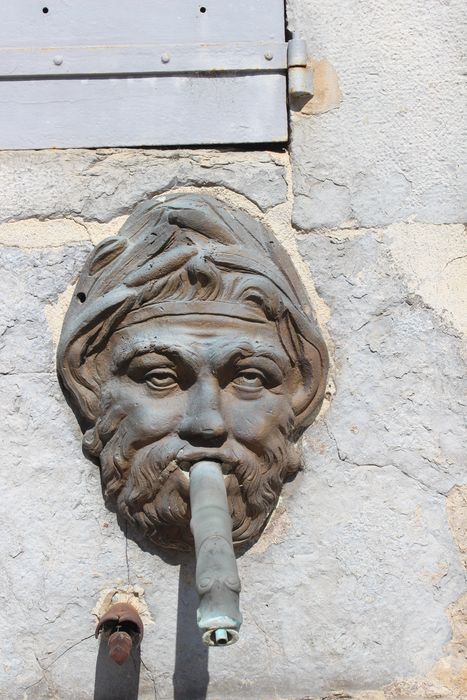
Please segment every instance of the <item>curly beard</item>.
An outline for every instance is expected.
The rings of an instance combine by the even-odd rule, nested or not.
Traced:
[[[193,539],[190,529],[189,476],[181,467],[177,456],[184,443],[174,434],[147,445],[138,445],[138,436],[128,427],[124,417],[114,415],[111,408],[98,421],[95,427],[86,433],[83,441],[86,451],[100,459],[102,483],[106,502],[155,544],[167,548],[187,550],[193,548]],[[268,436],[268,446],[260,457],[237,441],[228,453],[231,458],[230,472],[224,477],[233,525],[232,535],[234,544],[244,543],[259,536],[279,497],[285,478],[300,468],[298,451],[286,432],[278,428]]]

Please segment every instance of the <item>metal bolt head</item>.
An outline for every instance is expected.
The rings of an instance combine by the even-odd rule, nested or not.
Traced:
[[[53,63],[58,66],[62,64],[63,62],[63,56],[59,55],[55,55],[53,59]]]
[[[161,61],[166,64],[166,63],[170,62],[170,54],[168,53],[163,53],[161,56]]]
[[[264,56],[266,60],[271,61],[273,58],[274,57],[272,52],[270,51],[266,51],[268,52],[265,52]]]

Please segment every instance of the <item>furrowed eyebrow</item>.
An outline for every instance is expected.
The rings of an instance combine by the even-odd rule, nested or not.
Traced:
[[[156,354],[163,355],[175,363],[182,363],[190,366],[193,370],[197,370],[199,366],[200,360],[197,355],[186,348],[175,343],[171,344],[166,344],[155,341],[151,343],[144,342],[132,344],[127,347],[121,347],[115,351],[112,364],[114,369],[120,369],[128,365],[134,358],[149,354]]]
[[[246,341],[240,343],[233,347],[228,344],[223,344],[222,346],[213,348],[211,357],[217,366],[228,364],[233,358],[237,356],[241,359],[251,358],[265,358],[274,362],[284,374],[291,368],[290,362],[285,353],[278,351],[270,346],[261,344],[256,345]]]

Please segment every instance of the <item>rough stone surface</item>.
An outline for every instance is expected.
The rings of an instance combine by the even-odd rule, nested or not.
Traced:
[[[229,649],[206,651],[196,631],[193,559],[184,555],[158,555],[129,538],[103,505],[97,468],[82,456],[77,424],[65,403],[55,377],[53,347],[44,314],[67,293],[90,246],[88,241],[51,249],[1,249],[3,295],[13,309],[3,332],[1,391],[5,409],[2,431],[4,445],[0,553],[2,613],[0,624],[1,694],[11,700],[76,699],[110,697],[103,665],[104,655],[93,636],[93,611],[104,590],[129,585],[142,587],[154,624],[147,626],[143,646],[139,698],[250,700],[320,698],[372,700],[429,698],[465,698],[461,668],[452,682],[457,640],[449,652],[446,644],[465,616],[465,575],[449,524],[459,540],[465,496],[455,485],[466,482],[462,463],[462,370],[459,332],[412,290],[413,281],[397,263],[393,231],[382,230],[300,236],[299,250],[330,313],[328,328],[333,346],[336,392],[330,406],[304,438],[305,470],[286,487],[283,499],[263,538],[239,559],[244,619],[241,641]],[[119,677],[120,690],[111,697],[130,697],[131,675]],[[450,519],[445,512],[449,493]]]
[[[222,186],[243,194],[263,210],[284,202],[288,193],[285,175],[285,157],[278,154],[263,152],[251,152],[246,160],[242,152],[226,154],[220,151],[166,151],[120,149],[116,150],[25,151],[0,153],[0,179],[2,183],[2,195],[0,205],[0,221],[32,218],[80,217],[86,220],[106,221],[128,212],[140,201],[175,187],[186,186],[209,187]]]
[[[395,468],[434,492],[444,494],[465,478],[462,447],[464,421],[463,402],[465,385],[460,334],[448,324],[443,324],[421,296],[413,293],[395,264],[391,253],[391,234],[380,231],[343,238],[314,235],[303,238],[300,248],[305,258],[311,261],[317,291],[334,310],[328,327],[335,344],[338,389],[330,413],[341,436],[335,440],[340,457],[348,463]],[[349,391],[344,393],[342,388],[347,382]]]
[[[33,218],[1,223],[0,228],[0,245],[7,247],[28,248],[45,248],[62,247],[66,244],[84,241],[91,241],[94,245],[107,237],[114,235],[120,228],[127,217],[121,216],[104,223],[84,220],[80,217],[41,220]]]
[[[467,336],[467,296],[465,292],[465,285],[467,277],[467,237],[464,225],[440,226],[423,224],[405,225],[397,224],[387,228],[387,232],[389,239],[393,258],[407,279],[411,290],[420,295],[424,301]]]
[[[37,250],[32,253],[12,248],[1,248],[1,266],[2,272],[0,284],[3,303],[0,306],[0,375],[51,372],[54,367],[53,348],[50,334],[45,315],[45,307],[47,303],[54,303],[67,286],[67,280],[75,280],[92,245],[84,243],[77,246],[64,246],[52,251]]]
[[[467,8],[463,0],[393,2],[349,0],[345,3],[326,0],[318,5],[310,0],[288,0],[288,27],[307,39],[311,54],[316,59],[326,59],[337,72],[344,101],[332,111],[312,116],[295,113],[292,120],[292,147],[293,185],[295,196],[293,220],[296,228],[379,226],[399,221],[415,221],[435,223],[454,223],[467,221],[467,148],[465,110],[467,87],[465,79],[465,38],[467,30]]]
[[[0,697],[10,700],[130,700],[134,699],[153,700],[467,700],[467,471],[465,467],[465,370],[461,354],[465,326],[466,222],[465,70],[459,61],[467,30],[463,0],[341,2],[288,0],[289,28],[307,37],[317,71],[317,97],[291,117],[291,156],[274,152],[142,150],[7,152],[0,153],[0,391],[2,396],[0,546]],[[193,557],[155,552],[137,540],[103,505],[98,468],[82,456],[80,432],[56,382],[54,348],[76,277],[91,246],[116,231],[136,203],[160,192],[201,188],[265,220],[288,249],[311,296],[331,352],[332,370],[328,396],[320,416],[304,438],[305,469],[284,490],[283,497],[263,537],[239,559],[244,624],[238,645],[207,652],[196,629]],[[146,625],[139,676],[137,658],[125,669],[108,668],[105,649],[94,639],[95,611],[109,591],[140,590]]]

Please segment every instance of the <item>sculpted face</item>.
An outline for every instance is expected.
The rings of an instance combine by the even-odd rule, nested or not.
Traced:
[[[204,457],[222,463],[234,524],[234,541],[241,542],[258,533],[276,502],[283,480],[288,472],[297,469],[291,434],[294,417],[290,399],[299,378],[281,344],[275,325],[265,319],[261,322],[230,318],[227,325],[223,316],[194,314],[195,315],[161,317],[125,328],[111,336],[107,351],[98,364],[99,375],[105,377],[102,387],[103,405],[109,406],[118,428],[101,453],[102,474],[106,493],[125,517],[148,531],[153,539],[167,546],[172,542],[190,543],[189,519],[188,474],[191,464]]]
[[[141,204],[127,221],[119,234],[101,243],[89,257],[81,273],[63,328],[56,359],[61,386],[81,425],[85,452],[99,461],[105,498],[124,518],[155,543],[170,548],[191,548],[188,474],[192,463],[205,458],[222,464],[233,523],[233,542],[238,544],[258,537],[279,496],[284,480],[300,468],[296,443],[319,409],[326,384],[327,352],[313,317],[305,291],[288,256],[267,229],[244,212],[234,212],[214,198],[191,195],[173,195]]]

